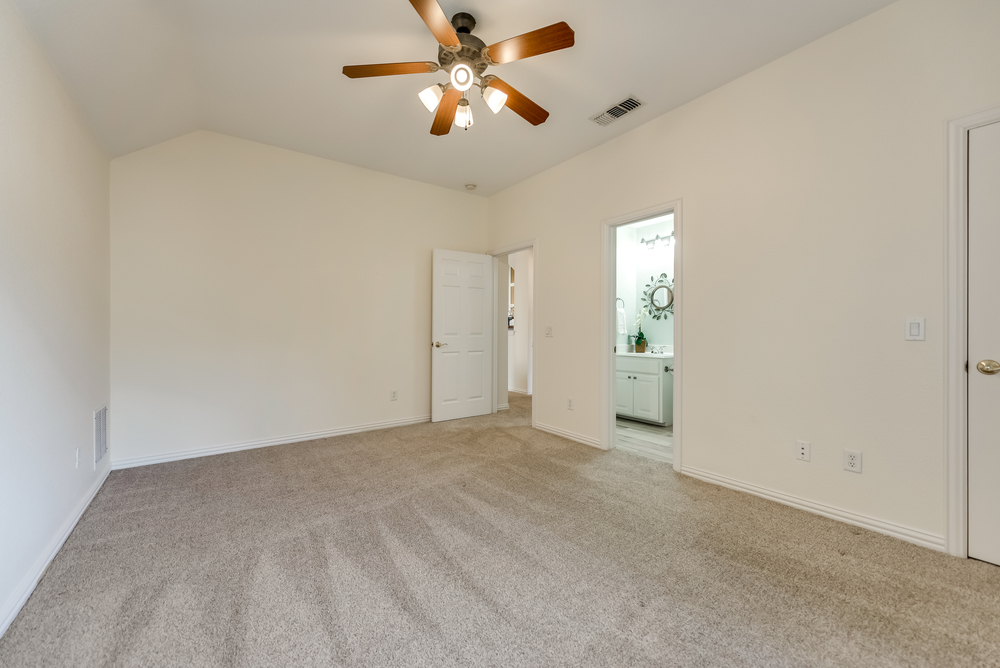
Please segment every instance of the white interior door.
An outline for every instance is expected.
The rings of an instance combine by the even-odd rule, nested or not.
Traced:
[[[1000,360],[1000,264],[996,257],[1000,244],[1000,122],[969,131],[969,223],[968,330],[969,334],[968,415],[969,538],[968,553],[970,557],[1000,565],[1000,375],[994,368]]]
[[[493,406],[494,279],[492,256],[438,249],[433,251],[432,382],[432,422],[489,414]]]

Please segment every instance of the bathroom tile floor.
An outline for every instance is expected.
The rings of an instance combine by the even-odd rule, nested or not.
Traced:
[[[672,463],[673,459],[673,436],[672,425],[665,427],[617,417],[616,422],[616,448],[628,451],[657,460]]]

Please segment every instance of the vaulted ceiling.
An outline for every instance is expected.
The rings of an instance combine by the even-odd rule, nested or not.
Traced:
[[[477,183],[477,194],[490,195],[613,138],[890,3],[881,0],[440,0],[447,17],[463,10],[479,22],[474,32],[488,44],[563,20],[577,33],[575,47],[488,69],[552,113],[547,122],[535,128],[507,109],[494,116],[477,95],[470,97],[475,117],[474,127],[438,138],[428,133],[433,116],[420,104],[416,93],[431,84],[448,80],[445,72],[352,80],[340,73],[345,64],[437,60],[437,44],[408,0],[14,0],[109,155],[119,156],[198,129],[211,130],[450,188]],[[632,94],[644,106],[605,128],[588,119]]]

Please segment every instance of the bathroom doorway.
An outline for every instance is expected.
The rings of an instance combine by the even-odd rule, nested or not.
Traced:
[[[619,449],[680,467],[679,428],[679,330],[677,326],[679,307],[679,202],[606,223],[606,301],[602,306],[608,315],[603,339],[607,341],[605,366],[607,407],[604,447]]]

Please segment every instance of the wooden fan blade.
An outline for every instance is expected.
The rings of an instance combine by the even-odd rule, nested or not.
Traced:
[[[575,43],[575,32],[564,22],[560,22],[489,46],[487,51],[489,59],[496,64],[502,64],[562,49],[572,47]]]
[[[439,43],[446,46],[460,46],[461,44],[452,25],[436,0],[409,0]]]
[[[549,113],[527,97],[499,78],[494,77],[488,82],[488,87],[492,87],[508,95],[505,106],[535,126],[539,125],[547,120]]]
[[[448,134],[454,121],[459,100],[463,97],[461,92],[453,88],[449,88],[444,95],[439,104],[431,129],[431,134],[439,136]]]
[[[407,62],[403,63],[394,63],[344,66],[343,73],[350,78],[359,78],[409,74],[431,73],[439,69],[437,64],[429,62]]]

